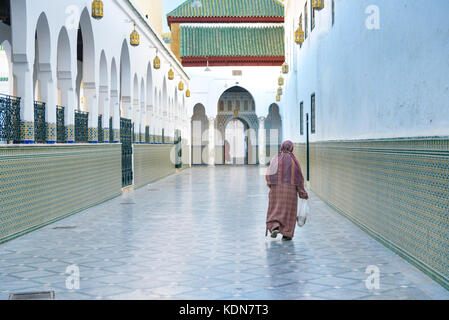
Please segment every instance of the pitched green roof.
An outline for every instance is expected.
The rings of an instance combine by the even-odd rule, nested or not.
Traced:
[[[234,56],[269,57],[277,57],[284,56],[284,27],[255,27],[251,28],[245,27],[203,27],[181,26],[181,50],[180,57],[211,57]]]
[[[192,7],[191,4],[194,0],[188,0],[171,12],[166,15],[169,17],[229,17],[284,17],[284,5],[276,0],[200,0],[203,6],[199,7]]]

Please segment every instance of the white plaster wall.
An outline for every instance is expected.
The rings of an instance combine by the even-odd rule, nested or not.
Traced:
[[[295,141],[305,141],[305,136],[299,136],[299,103],[304,100],[305,112],[310,112],[311,93],[316,93],[316,134],[311,134],[311,141],[432,136],[449,136],[449,21],[447,17],[449,10],[449,0],[396,0],[392,1],[370,0],[335,0],[335,25],[332,26],[331,0],[325,0],[325,8],[316,13],[316,26],[301,48],[294,43],[293,35],[298,23],[299,14],[303,13],[305,0],[294,0],[287,3],[286,31],[287,59],[293,66],[286,85],[286,99],[288,107],[284,111],[284,133],[286,137]],[[364,12],[369,5],[377,5],[380,10],[380,30],[367,30],[365,23],[369,15]]]
[[[221,95],[228,89],[236,85],[242,87],[251,93],[255,101],[257,117],[267,116],[269,107],[272,103],[276,103],[276,92],[278,87],[277,80],[280,74],[281,67],[275,66],[240,66],[218,67],[211,66],[211,72],[206,72],[204,67],[186,67],[185,69],[191,78],[190,87],[192,94],[189,103],[189,117],[193,116],[193,107],[198,103],[203,104],[206,110],[206,116],[215,118],[217,113],[218,102]],[[242,76],[232,76],[233,70],[242,70]]]
[[[110,87],[111,75],[111,61],[115,60],[118,74],[120,70],[120,65],[122,42],[126,42],[130,54],[131,68],[130,84],[131,92],[131,104],[134,98],[141,102],[140,84],[143,80],[145,87],[145,106],[154,106],[154,97],[147,96],[146,87],[148,65],[151,64],[158,48],[158,55],[162,61],[160,70],[155,70],[151,67],[152,88],[151,92],[162,90],[163,79],[167,77],[168,70],[172,67],[176,75],[175,80],[167,82],[167,99],[174,99],[174,94],[178,94],[178,101],[182,100],[185,91],[179,93],[175,88],[181,79],[188,88],[189,80],[182,67],[160,38],[147,24],[147,20],[126,0],[105,1],[105,14],[102,20],[91,19],[94,39],[94,60],[88,62],[95,70],[96,97],[99,97],[100,71],[100,58],[102,51],[104,51],[108,68],[107,78]],[[40,15],[44,13],[48,21],[50,32],[51,53],[50,63],[53,80],[56,81],[56,67],[58,38],[60,31],[63,27],[67,28],[70,44],[72,67],[72,79],[74,89],[77,70],[76,54],[77,32],[77,22],[84,8],[91,12],[91,1],[81,0],[43,0],[39,1],[25,0],[15,0],[12,10],[12,32],[14,64],[17,70],[27,69],[32,74],[34,59],[34,36],[37,22]],[[136,21],[136,28],[140,35],[140,46],[132,48],[129,44],[129,37],[134,25],[130,21]],[[168,119],[158,119],[153,113],[147,117],[141,117],[143,130],[147,118],[151,127],[161,130],[162,125],[154,122],[168,121]],[[22,116],[27,119],[32,119],[32,93],[24,101],[24,106],[26,110]],[[135,74],[139,82],[137,93],[133,93],[133,81]],[[160,100],[160,109],[166,111],[169,106],[166,102]],[[185,119],[183,125],[187,126],[189,121]],[[131,111],[130,116],[137,113]],[[166,132],[172,137],[172,132]]]

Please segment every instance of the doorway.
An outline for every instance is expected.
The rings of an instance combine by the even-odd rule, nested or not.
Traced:
[[[231,120],[226,127],[225,131],[224,152],[224,163],[227,165],[244,165],[248,164],[248,137],[246,134],[248,127],[242,121],[236,118]]]

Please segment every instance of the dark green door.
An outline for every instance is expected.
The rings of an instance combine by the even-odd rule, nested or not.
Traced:
[[[131,185],[133,180],[132,161],[132,132],[133,126],[131,120],[122,118],[120,120],[120,140],[122,144],[122,187],[126,187]]]
[[[177,130],[179,129],[175,130],[175,144],[176,160],[175,166],[177,169],[182,168],[182,141],[181,130]]]

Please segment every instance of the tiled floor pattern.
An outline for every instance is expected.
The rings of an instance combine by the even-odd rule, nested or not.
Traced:
[[[0,246],[0,299],[8,299],[9,293],[54,290],[57,299],[449,299],[449,292],[404,260],[387,249],[312,195],[310,202],[312,214],[311,221],[304,227],[297,230],[293,242],[282,242],[278,239],[265,238],[265,222],[268,189],[257,167],[224,167],[210,168],[202,167],[190,169],[63,220]],[[367,289],[365,281],[369,275],[364,271],[373,264],[380,269],[380,289]],[[67,290],[67,284],[71,285],[69,269],[72,264],[79,268],[80,289]]]

